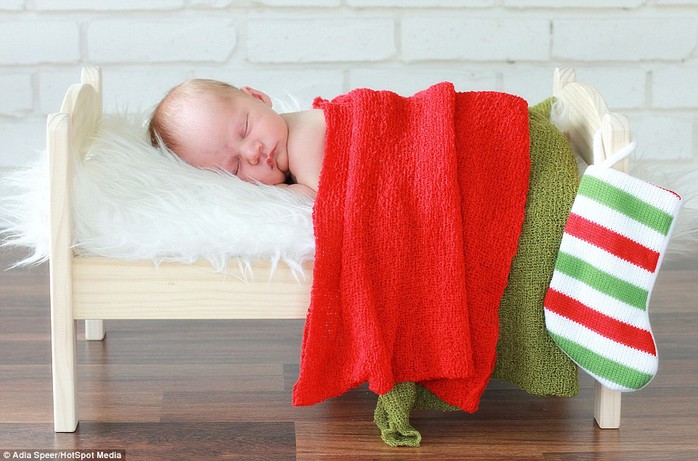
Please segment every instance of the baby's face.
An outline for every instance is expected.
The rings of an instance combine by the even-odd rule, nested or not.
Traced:
[[[181,113],[182,127],[177,154],[186,162],[201,168],[217,168],[233,174],[246,181],[258,181],[265,184],[277,184],[284,183],[289,170],[287,149],[288,127],[283,118],[271,109],[271,105],[266,95],[248,87],[232,98],[224,98],[212,93],[204,93],[189,101],[184,102]]]

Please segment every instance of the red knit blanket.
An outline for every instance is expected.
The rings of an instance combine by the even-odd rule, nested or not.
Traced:
[[[317,100],[314,106],[323,109],[327,124],[325,156],[314,211],[316,246],[311,302],[303,337],[300,375],[293,392],[293,405],[312,405],[368,381],[370,390],[383,395],[398,382],[413,381],[424,385],[445,401],[468,411],[475,411],[494,365],[498,328],[498,308],[522,226],[530,163],[527,103],[520,98],[502,93],[486,92],[456,93],[451,84],[441,83],[408,98],[389,92],[359,89],[330,101]]]

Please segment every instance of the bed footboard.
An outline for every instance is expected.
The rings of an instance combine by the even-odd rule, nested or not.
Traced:
[[[601,95],[591,86],[577,83],[574,68],[555,69],[553,88],[554,95],[560,102],[557,109],[565,114],[557,114],[564,119],[564,130],[577,154],[588,164],[599,164],[630,144],[631,140],[629,122],[625,115],[610,112]],[[621,405],[621,392],[606,388],[595,380],[594,395],[594,418],[600,428],[607,429],[616,429],[620,427]],[[623,171],[628,170],[628,161],[625,157],[614,167]]]

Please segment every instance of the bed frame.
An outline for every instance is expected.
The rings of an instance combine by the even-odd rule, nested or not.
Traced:
[[[209,263],[204,260],[193,264],[163,263],[157,267],[150,261],[129,261],[98,257],[75,256],[72,247],[71,173],[74,162],[82,159],[99,125],[102,114],[102,87],[101,68],[84,67],[80,84],[70,85],[59,113],[49,115],[47,123],[47,147],[50,159],[50,293],[54,426],[56,432],[74,432],[79,422],[76,347],[76,321],[85,320],[85,337],[89,340],[104,339],[102,319],[305,319],[310,297],[311,278],[298,282],[288,267],[280,265],[272,272],[270,262],[260,261],[253,264],[256,282],[243,280],[213,271]],[[552,93],[569,108],[571,124],[567,134],[579,156],[588,164],[598,163],[629,144],[630,136],[627,118],[609,111],[601,96],[593,87],[576,83],[574,69],[555,69]],[[619,428],[621,395],[596,383],[594,416],[600,428]],[[312,262],[305,266],[306,274],[312,274]],[[596,132],[601,133],[601,142],[593,143]],[[230,270],[235,271],[238,263],[232,261]]]

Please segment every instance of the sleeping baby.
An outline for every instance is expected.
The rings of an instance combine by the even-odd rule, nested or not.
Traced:
[[[270,98],[266,94],[247,86],[237,88],[219,81],[204,79],[191,79],[171,89],[156,107],[149,123],[150,139],[154,146],[164,145],[186,162],[196,167],[222,170],[237,176],[245,181],[286,187],[312,197],[316,196],[322,163],[326,125],[322,110],[317,109],[281,114],[274,112]]]
[[[312,110],[279,115],[272,110],[268,95],[249,87],[236,88],[209,80],[190,80],[171,90],[156,109],[149,128],[153,144],[166,146],[192,166],[224,170],[246,181],[288,187],[312,195],[315,248],[312,296],[304,336],[299,379],[294,389],[293,405],[312,405],[368,380],[370,389],[383,396],[398,382],[429,382],[433,393],[448,403],[473,412],[492,371],[498,338],[498,309],[524,221],[530,167],[529,116],[527,103],[517,96],[491,92],[456,92],[453,84],[442,82],[410,96],[361,88],[328,100],[316,99]]]

